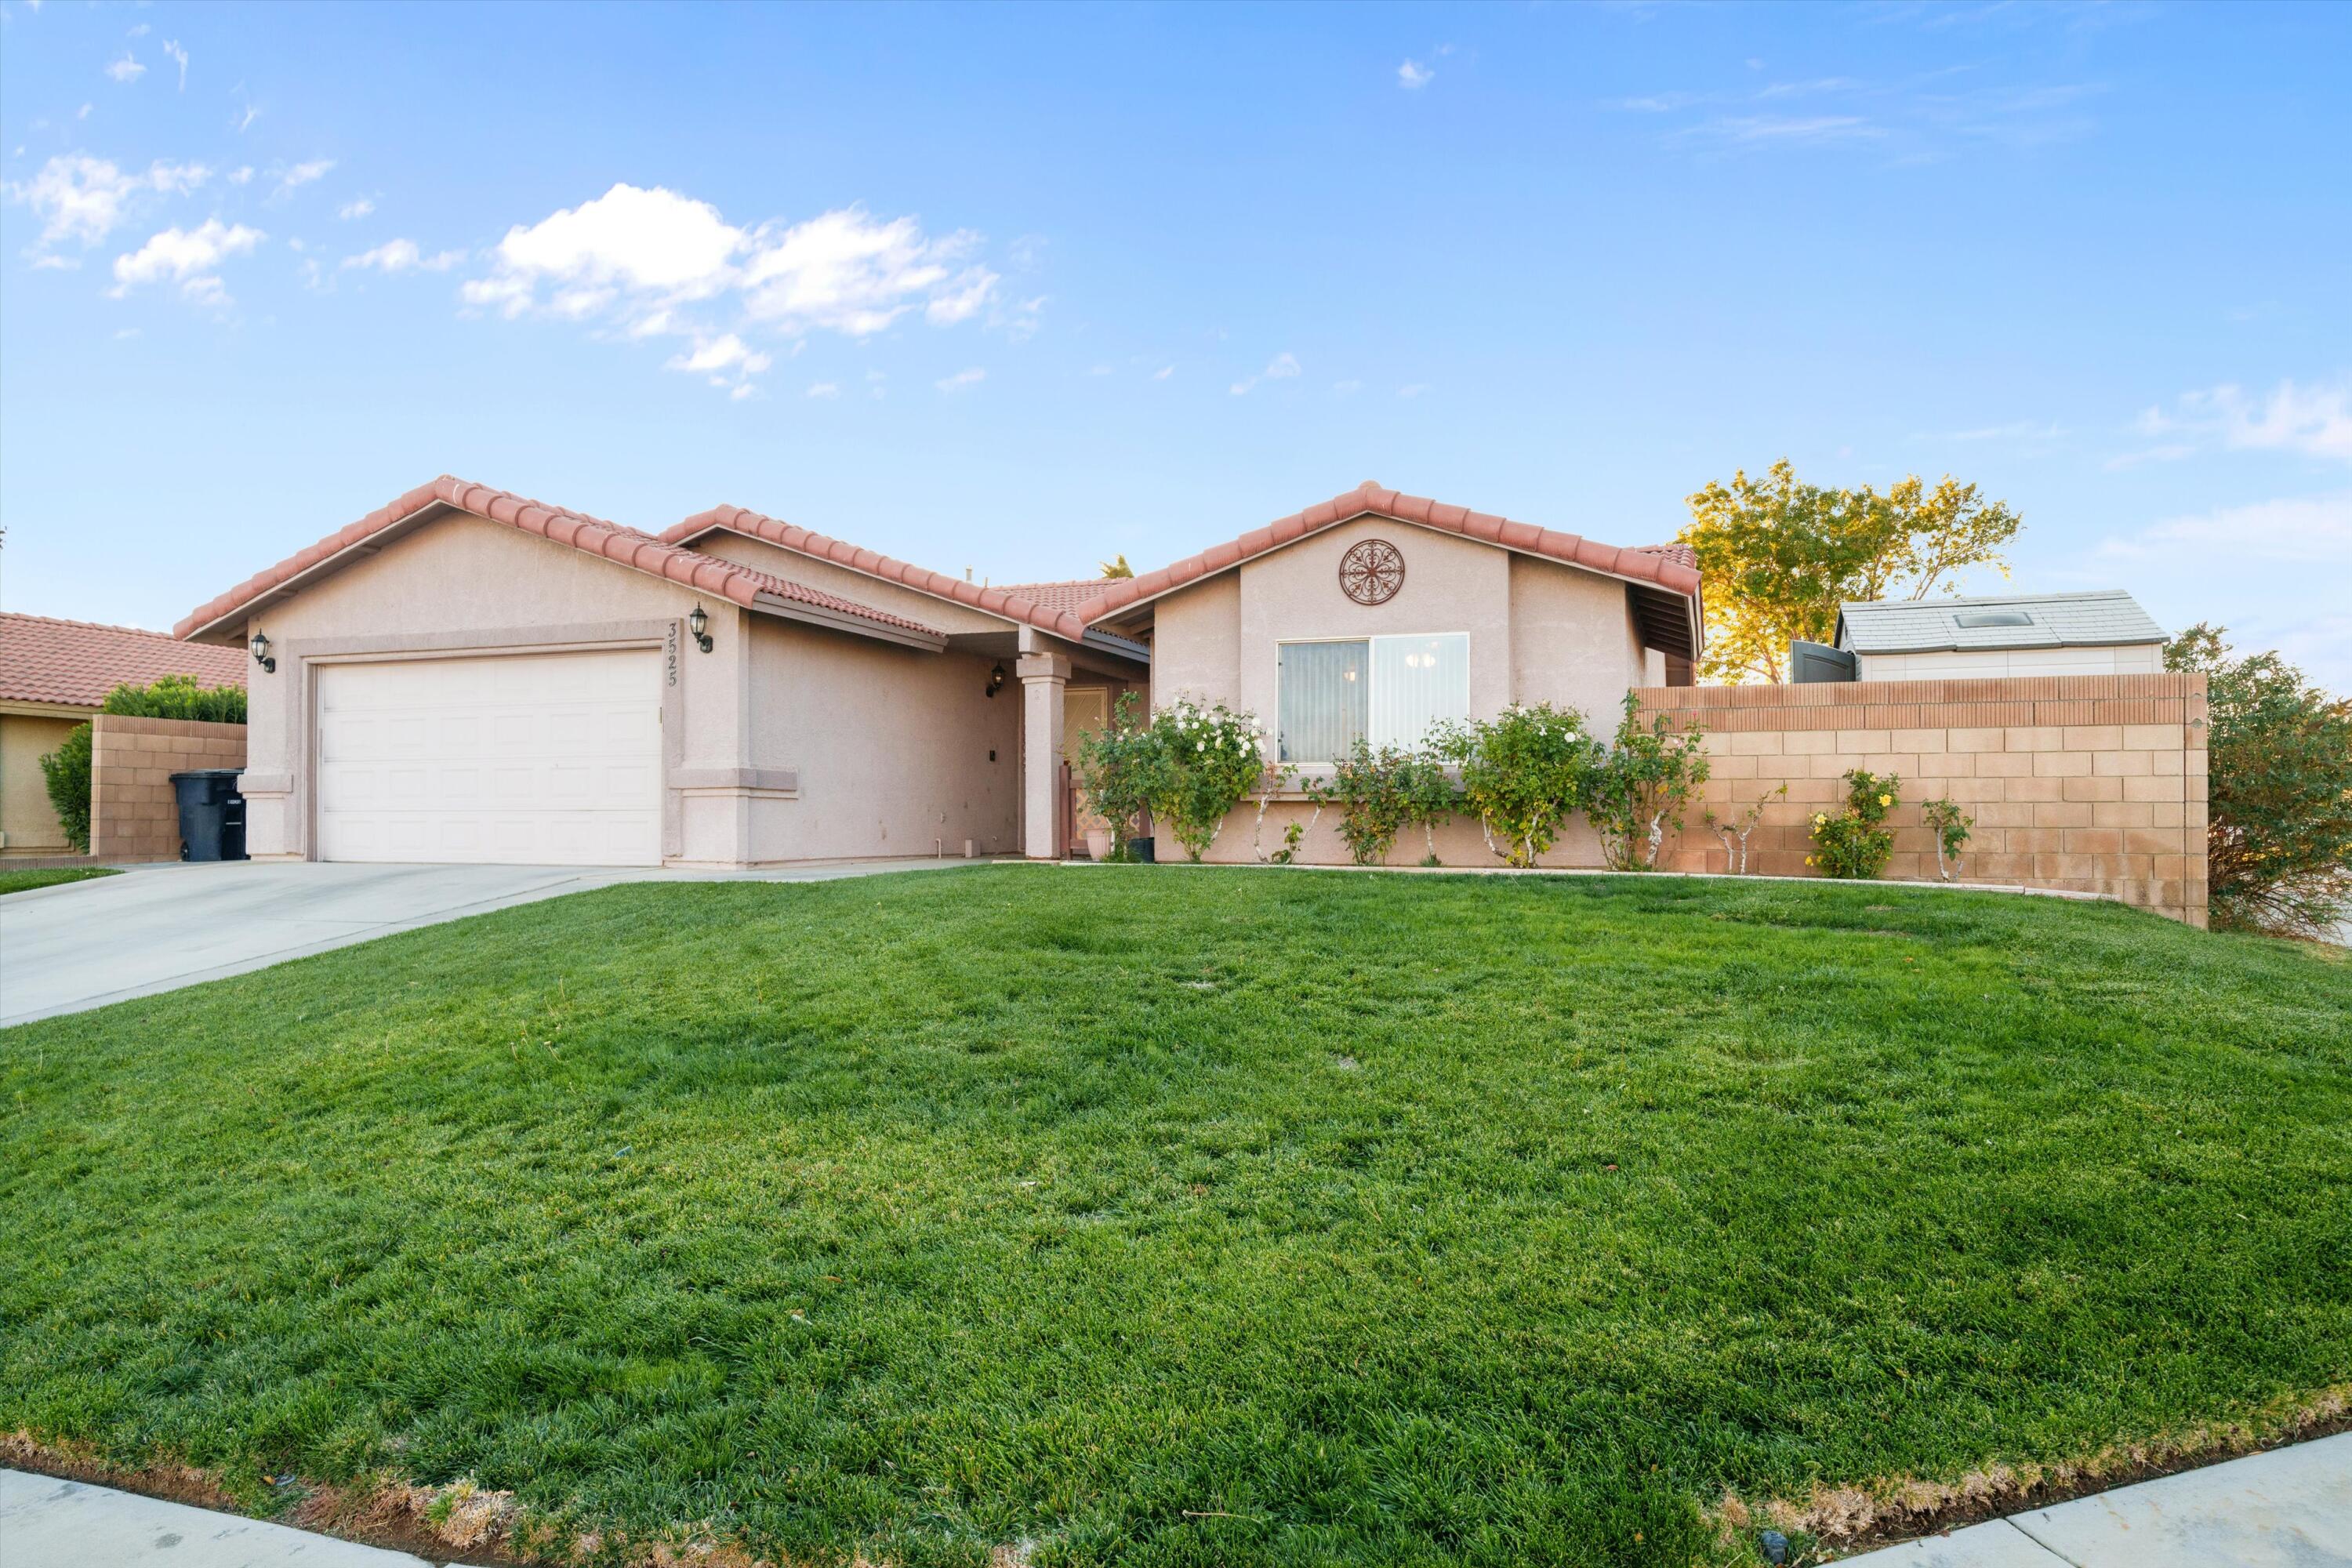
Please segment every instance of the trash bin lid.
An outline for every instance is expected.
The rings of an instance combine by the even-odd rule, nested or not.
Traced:
[[[236,768],[221,769],[197,769],[174,773],[169,775],[171,780],[175,781],[184,778],[236,778],[246,770]]]

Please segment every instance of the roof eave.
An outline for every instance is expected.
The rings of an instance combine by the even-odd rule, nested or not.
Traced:
[[[231,645],[244,640],[243,626],[253,616],[299,593],[313,583],[356,561],[379,552],[385,545],[418,527],[436,514],[464,510],[437,497],[284,580],[203,624],[174,634],[178,640]]]
[[[779,618],[861,636],[935,653],[945,651],[950,638],[943,633],[887,624],[763,592],[755,595],[751,608]]]

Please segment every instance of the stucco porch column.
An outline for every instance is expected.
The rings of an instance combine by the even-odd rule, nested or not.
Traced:
[[[1049,653],[1031,653],[1020,657],[1015,668],[1023,685],[1023,815],[1024,854],[1032,859],[1057,858],[1058,785],[1064,740],[1064,695],[1073,668],[1066,657]]]

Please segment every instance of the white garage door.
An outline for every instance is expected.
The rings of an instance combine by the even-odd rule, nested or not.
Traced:
[[[646,650],[491,657],[320,666],[318,674],[320,858],[329,860],[648,866],[660,862],[660,666],[657,653]]]

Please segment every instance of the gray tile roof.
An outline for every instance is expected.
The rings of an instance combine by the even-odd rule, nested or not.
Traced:
[[[1968,649],[1978,650],[2139,644],[2164,641],[2166,634],[2125,590],[2066,594],[1904,601],[1853,602],[1842,605],[1836,636],[1837,647],[1857,652],[1878,654]],[[2003,612],[2026,616],[2024,625],[1962,626],[1961,619],[1977,619],[1986,612]]]

